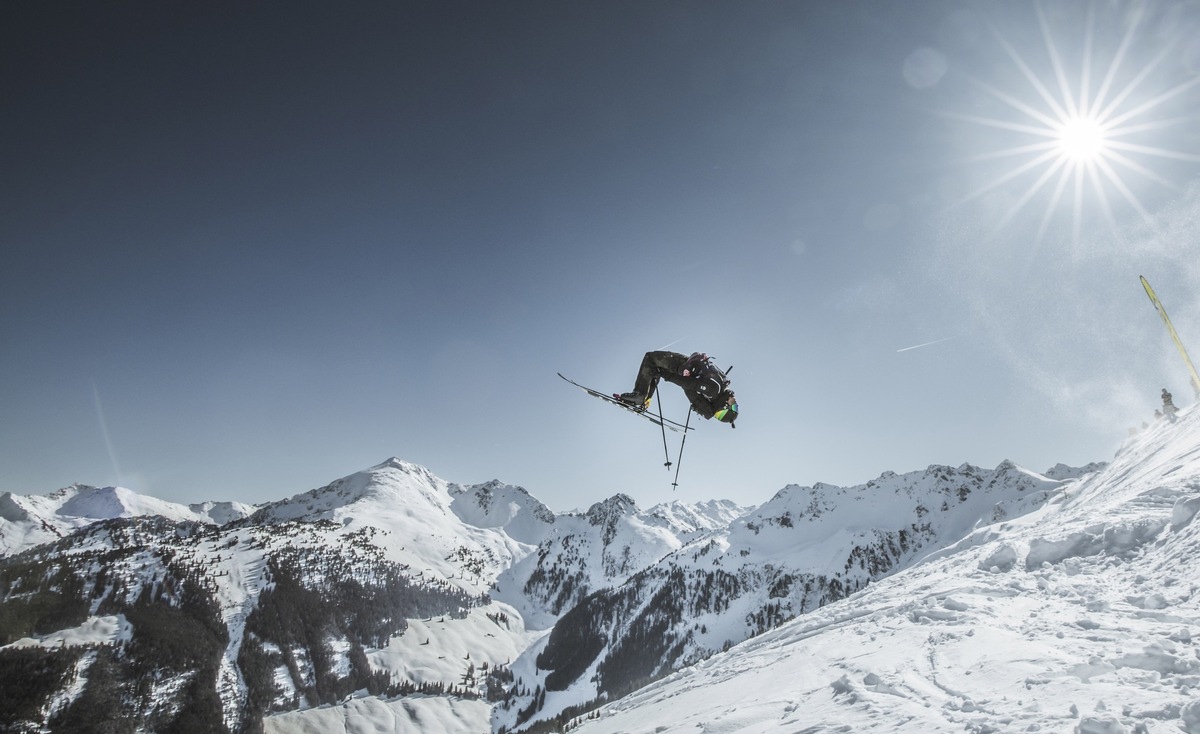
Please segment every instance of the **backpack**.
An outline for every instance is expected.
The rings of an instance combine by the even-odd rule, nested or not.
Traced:
[[[688,371],[692,377],[700,381],[697,385],[697,391],[704,395],[710,402],[729,389],[730,381],[724,371],[714,365],[705,353],[693,353],[688,359],[683,368]]]

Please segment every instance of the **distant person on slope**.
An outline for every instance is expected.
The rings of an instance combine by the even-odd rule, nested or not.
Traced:
[[[1173,402],[1173,396],[1168,392],[1166,388],[1163,388],[1161,393],[1163,404],[1163,415],[1173,422],[1176,420],[1176,413],[1177,409]]]
[[[640,411],[648,406],[660,379],[682,387],[694,411],[706,419],[716,418],[720,421],[728,423],[733,427],[738,415],[738,407],[734,393],[730,388],[730,382],[724,372],[712,364],[708,356],[702,353],[694,353],[690,356],[668,351],[652,351],[645,354],[632,391],[613,396]]]

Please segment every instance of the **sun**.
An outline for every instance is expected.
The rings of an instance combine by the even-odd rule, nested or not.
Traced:
[[[1057,149],[1060,154],[1076,164],[1091,164],[1103,159],[1109,150],[1104,127],[1096,117],[1074,116],[1062,122],[1057,128]]]
[[[961,204],[1001,189],[1012,189],[1027,181],[1029,186],[1011,203],[996,228],[1004,227],[1042,193],[1047,202],[1036,237],[1040,242],[1058,211],[1068,207],[1073,214],[1073,233],[1078,242],[1083,221],[1094,221],[1098,212],[1115,227],[1117,206],[1131,208],[1149,223],[1152,218],[1138,196],[1138,186],[1148,180],[1170,188],[1179,188],[1155,169],[1152,160],[1200,162],[1200,154],[1165,147],[1167,128],[1188,129],[1200,124],[1192,96],[1185,95],[1200,85],[1200,74],[1174,84],[1165,81],[1174,43],[1147,50],[1144,40],[1150,36],[1142,5],[1128,18],[1119,40],[1101,49],[1097,39],[1097,4],[1090,2],[1085,22],[1074,25],[1067,35],[1056,36],[1040,3],[1035,5],[1043,48],[1029,47],[1025,56],[994,27],[989,30],[1020,74],[1009,91],[965,73],[966,80],[994,102],[987,108],[1009,112],[992,116],[943,113],[949,117],[997,130],[1007,145],[973,156],[970,161],[987,164],[999,172],[960,199]],[[1077,64],[1068,64],[1058,48],[1065,41],[1075,41],[1080,52]],[[1184,115],[1167,113],[1182,102],[1190,106]],[[1033,58],[1049,62],[1041,67]]]

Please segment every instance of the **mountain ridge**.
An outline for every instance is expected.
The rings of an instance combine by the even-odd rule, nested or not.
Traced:
[[[1191,410],[1175,424],[1163,420],[1124,445],[1111,462],[1064,484],[1034,510],[975,527],[964,538],[877,582],[610,703],[588,715],[559,719],[582,734],[684,730],[711,725],[737,731],[822,731],[833,720],[846,730],[938,734],[943,732],[1060,731],[1078,734],[1129,734],[1133,732],[1200,732],[1200,703],[1191,692],[1200,680],[1200,588],[1184,579],[1200,557],[1200,412]]]
[[[1028,511],[1065,484],[1005,462],[993,470],[933,466],[907,475],[890,472],[855,488],[787,486],[757,508],[723,500],[663,503],[643,511],[631,495],[619,492],[578,512],[554,513],[523,488],[495,480],[469,486],[445,481],[423,467],[393,457],[375,466],[259,508],[226,503],[168,504],[125,490],[74,485],[41,498],[7,494],[0,498],[0,589],[9,600],[16,590],[58,610],[49,618],[18,602],[0,655],[50,655],[52,641],[95,636],[96,654],[69,645],[62,653],[80,673],[71,693],[45,680],[54,705],[29,721],[70,721],[84,704],[103,711],[103,695],[88,680],[108,679],[108,690],[121,690],[170,645],[170,637],[155,636],[159,618],[207,643],[159,674],[163,682],[131,709],[142,720],[164,722],[216,716],[229,731],[286,731],[317,725],[341,732],[353,710],[395,717],[403,730],[421,731],[421,721],[441,721],[445,726],[537,730],[608,690],[628,692],[683,665],[695,663],[872,583],[956,532]],[[608,637],[591,660],[565,658],[559,651],[571,634]],[[905,512],[861,512],[868,497],[903,499]],[[569,628],[614,603],[623,611],[601,626]],[[55,585],[23,582],[34,567]],[[807,570],[790,560],[801,550],[811,556]],[[327,707],[358,689],[339,709]]]
[[[904,474],[885,472],[879,478],[851,487],[788,485],[758,508],[675,549],[637,573],[626,583],[581,598],[541,644],[512,665],[519,686],[534,693],[498,705],[492,723],[498,731],[520,731],[540,721],[556,721],[572,710],[621,697],[642,684],[709,657],[794,618],[842,598],[919,560],[921,556],[954,543],[975,527],[1037,509],[1065,485],[1004,460],[992,471],[964,464],[956,468],[936,465]]]

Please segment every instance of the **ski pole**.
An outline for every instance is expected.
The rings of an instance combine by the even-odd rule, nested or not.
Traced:
[[[669,453],[665,431],[666,431],[665,423],[663,419],[662,408],[657,385],[655,387],[654,396],[657,400],[660,421],[659,422],[662,432],[664,447],[664,454],[666,459],[665,466],[669,469],[672,464],[669,459]]]
[[[676,469],[675,478],[672,484],[673,491],[678,487],[678,478],[681,462],[683,450],[686,443],[687,431],[693,409],[690,406],[685,422],[684,434],[682,440],[678,459],[676,465]]]

